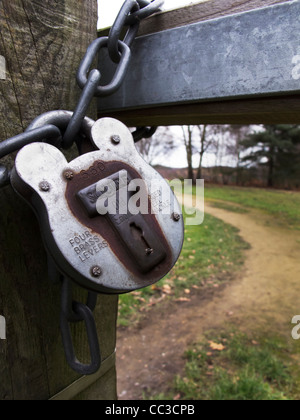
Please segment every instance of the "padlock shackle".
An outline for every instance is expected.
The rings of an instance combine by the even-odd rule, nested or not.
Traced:
[[[39,116],[33,120],[26,130],[26,132],[30,131],[34,129],[42,127],[49,124],[56,126],[61,132],[63,137],[73,116],[73,112],[64,110],[56,110],[54,111],[47,112]],[[89,138],[90,138],[90,133],[95,121],[90,118],[85,117],[81,125],[80,130],[80,134],[82,134]],[[71,147],[73,143],[68,145],[68,147]]]

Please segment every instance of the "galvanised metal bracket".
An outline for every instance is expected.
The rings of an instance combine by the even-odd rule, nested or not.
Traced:
[[[108,98],[102,98],[98,105],[99,115],[120,110],[166,106],[233,99],[264,97],[274,97],[280,95],[300,93],[300,1],[297,0],[220,18],[188,25],[137,38],[132,47],[132,59],[122,89]],[[112,70],[107,60],[100,60],[105,65],[99,70],[104,74],[111,74]]]

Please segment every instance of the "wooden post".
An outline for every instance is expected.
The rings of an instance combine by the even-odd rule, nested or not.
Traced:
[[[93,377],[81,378],[68,367],[61,342],[59,321],[60,305],[60,285],[51,284],[47,277],[47,262],[36,219],[29,207],[12,191],[11,186],[0,190],[0,316],[5,318],[6,340],[0,340],[0,400],[48,399],[56,395],[55,399],[116,399],[116,385],[114,356],[117,307],[117,297],[100,296],[95,313],[104,363],[101,372]],[[1,0],[0,5],[0,96],[0,136],[1,140],[22,132],[32,119],[44,112],[57,109],[73,110],[80,93],[75,81],[76,70],[89,43],[96,38],[97,0]],[[74,341],[78,355],[84,359],[88,354],[84,328],[76,325],[74,329]],[[96,105],[88,116],[96,119]],[[4,161],[13,166],[13,156]],[[86,292],[78,291],[83,300]],[[86,387],[90,387],[79,395]],[[68,391],[62,391],[69,386]]]

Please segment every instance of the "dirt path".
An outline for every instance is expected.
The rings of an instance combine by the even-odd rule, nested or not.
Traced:
[[[284,229],[268,224],[267,216],[255,211],[248,214],[232,213],[206,205],[207,212],[240,229],[240,235],[251,245],[243,271],[238,279],[225,285],[218,289],[203,293],[200,289],[192,297],[190,302],[182,303],[173,303],[154,310],[148,313],[148,317],[137,327],[119,331],[117,345],[118,392],[121,400],[142,399],[143,392],[153,388],[158,394],[164,387],[184,366],[183,354],[189,345],[200,340],[205,331],[220,328],[227,322],[238,325],[240,329],[250,331],[262,330],[286,335],[290,339],[292,317],[300,313],[300,284],[299,233]]]

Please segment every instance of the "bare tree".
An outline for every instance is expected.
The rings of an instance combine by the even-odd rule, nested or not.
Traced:
[[[159,127],[156,133],[152,137],[147,139],[143,139],[136,144],[137,149],[144,159],[148,164],[153,165],[158,164],[159,160],[163,157],[169,154],[176,146],[176,140],[173,135],[169,127]]]
[[[199,125],[195,126],[182,126],[183,138],[186,151],[188,166],[188,174],[189,178],[194,180],[193,157],[197,155],[199,156],[199,164],[197,170],[197,179],[202,179],[203,175],[203,165],[204,157],[207,152],[211,152],[215,153],[217,146],[217,138],[216,133],[219,126],[211,125]]]
[[[253,126],[245,125],[229,125],[227,129],[229,134],[229,137],[226,143],[226,155],[232,156],[235,166],[235,181],[238,185],[241,181],[241,177],[243,169],[242,160],[242,154],[244,147],[241,142],[249,135],[251,131]]]
[[[187,126],[182,126],[183,138],[184,143],[186,151],[186,154],[188,166],[188,178],[192,180],[194,184],[195,180],[193,166],[193,156],[194,152],[193,143],[193,133],[195,126],[189,126],[191,125]]]
[[[200,153],[199,151],[200,156],[198,169],[197,174],[197,179],[202,179],[203,158],[204,158],[205,153],[210,152],[208,151],[215,152],[216,150],[216,133],[215,126],[211,125],[212,126],[206,125],[200,125],[196,127],[198,127],[200,135]]]

